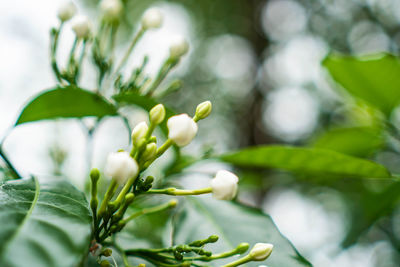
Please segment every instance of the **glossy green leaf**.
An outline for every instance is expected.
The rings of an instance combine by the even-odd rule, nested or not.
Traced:
[[[262,146],[249,148],[228,154],[223,155],[220,157],[223,161],[244,167],[275,168],[302,173],[315,174],[324,174],[344,176],[354,177],[387,178],[391,177],[389,171],[383,166],[374,162],[354,157],[333,151],[329,150],[274,145],[272,146]]]
[[[337,82],[352,95],[365,101],[380,109],[387,115],[400,103],[400,63],[398,58],[392,55],[386,54],[380,54],[378,55],[363,57],[356,57],[336,55],[330,55],[324,60],[323,64],[328,70],[335,81]]]
[[[0,184],[0,220],[1,224],[0,231],[0,266],[15,267],[27,266],[32,267],[67,267],[76,266],[88,252],[91,238],[91,216],[85,196],[66,181],[56,180],[40,183],[35,179],[15,180]]]
[[[109,115],[116,115],[117,111],[115,107],[104,98],[101,96],[92,92],[71,86],[64,88],[56,88],[45,92],[36,97],[29,103],[25,106],[16,123],[18,125],[23,123],[37,121],[46,119],[65,118],[80,118],[90,116],[101,117]]]
[[[327,149],[354,156],[363,157],[369,156],[375,152],[379,149],[384,145],[384,138],[381,130],[376,128],[368,127],[353,127],[351,128],[339,128],[330,130],[326,132],[321,135],[314,141],[313,146],[317,148]]]
[[[182,244],[205,238],[212,234],[217,234],[220,238],[218,242],[204,247],[207,249],[212,248],[212,251],[217,252],[227,251],[232,249],[242,242],[247,242],[252,246],[257,242],[272,243],[274,246],[274,250],[269,258],[264,262],[253,262],[245,265],[248,266],[255,266],[266,265],[270,267],[298,267],[311,266],[296,250],[293,246],[279,231],[269,216],[256,209],[251,208],[231,202],[215,200],[210,198],[192,198],[187,198],[187,199],[184,213],[178,218],[174,234],[175,244]],[[214,261],[210,263],[214,266],[220,266],[235,259],[231,259]]]
[[[113,99],[117,102],[123,104],[132,104],[137,106],[147,111],[149,111],[156,105],[160,103],[158,102],[152,98],[145,96],[139,94],[134,92],[130,92],[128,93],[124,93],[116,95],[113,96]],[[175,112],[168,108],[166,108],[166,118],[168,118],[176,114],[175,113]],[[167,136],[168,132],[166,124],[166,120],[164,120],[164,121],[160,126],[163,131]]]

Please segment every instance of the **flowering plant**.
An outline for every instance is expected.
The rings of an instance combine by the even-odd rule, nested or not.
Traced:
[[[58,13],[59,25],[51,29],[50,60],[57,85],[35,97],[25,106],[13,128],[26,123],[63,118],[72,118],[81,121],[89,139],[93,137],[101,122],[111,116],[121,118],[129,132],[128,146],[115,151],[108,151],[104,166],[92,166],[89,154],[86,190],[77,190],[68,179],[23,176],[8,157],[3,147],[6,135],[0,144],[0,155],[5,166],[2,170],[6,178],[0,185],[0,218],[2,225],[0,232],[0,266],[215,266],[258,266],[265,263],[272,267],[299,267],[311,265],[278,230],[269,216],[259,210],[242,204],[239,197],[242,168],[277,168],[302,173],[318,173],[361,177],[390,178],[391,174],[380,164],[326,149],[316,149],[281,146],[267,146],[253,147],[220,155],[206,152],[199,158],[186,157],[182,148],[190,145],[201,130],[201,121],[212,115],[212,103],[205,98],[188,114],[169,108],[162,99],[183,87],[179,81],[168,82],[166,78],[185,58],[189,51],[189,43],[182,37],[177,37],[169,48],[169,53],[153,78],[145,73],[146,64],[152,57],[144,57],[141,65],[134,68],[127,63],[135,54],[135,47],[148,32],[163,27],[163,13],[156,8],[151,8],[143,13],[137,29],[121,57],[116,56],[121,13],[125,7],[121,0],[102,0],[99,6],[101,14],[97,21],[78,14],[74,3],[68,3],[60,8]],[[207,182],[202,184],[181,178],[198,171],[189,169],[206,160],[224,162],[224,167],[207,176]],[[59,59],[60,42],[66,28],[72,29],[75,38],[65,62]],[[97,74],[94,89],[83,89],[82,80],[90,61]],[[127,106],[145,110],[147,116],[136,123],[121,111]],[[92,117],[95,121],[87,122],[86,117]],[[161,164],[168,158],[168,164]]]

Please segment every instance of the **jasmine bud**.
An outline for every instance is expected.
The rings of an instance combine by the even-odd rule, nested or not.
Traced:
[[[199,104],[196,109],[195,118],[196,120],[200,120],[205,118],[208,117],[212,110],[212,104],[210,101],[206,101]]]
[[[170,50],[170,57],[173,58],[177,59],[181,57],[187,53],[189,49],[189,45],[187,41],[181,36],[176,36],[174,40],[173,40],[169,50]]]
[[[160,11],[156,8],[149,8],[151,9],[146,10],[142,17],[141,24],[142,24],[142,28],[146,30],[149,29],[153,28],[157,28],[161,27],[163,21],[163,17]]]
[[[211,181],[211,185],[213,196],[214,198],[222,200],[229,200],[233,199],[236,195],[238,186],[237,185],[238,181],[238,177],[234,174],[228,171],[224,170],[219,170],[216,175]]]
[[[237,247],[236,249],[237,253],[241,254],[245,253],[248,249],[249,248],[249,244],[247,243],[240,243]]]
[[[142,155],[142,157],[143,161],[147,161],[152,159],[156,156],[157,150],[157,145],[154,143],[149,143],[148,145],[147,143],[145,150]]]
[[[83,39],[87,39],[89,37],[91,30],[91,24],[89,20],[86,16],[77,16],[72,22],[72,29],[75,33],[77,38]]]
[[[57,15],[59,19],[63,22],[70,20],[76,13],[77,11],[77,9],[74,3],[72,2],[66,2],[68,3],[64,3],[58,10],[58,14]]]
[[[185,146],[191,142],[193,140],[197,133],[198,128],[196,122],[186,114],[180,114],[182,115],[177,115],[172,117],[167,121],[167,125],[169,132],[168,137],[174,141],[178,146]]]
[[[158,104],[151,109],[149,113],[150,119],[151,122],[157,125],[158,124],[159,124],[164,120],[165,116],[166,113],[165,108],[162,104]]]
[[[256,261],[262,261],[268,258],[272,252],[273,248],[273,245],[268,243],[258,243],[254,245],[249,254],[255,262]]]
[[[118,20],[121,14],[123,7],[123,5],[121,1],[119,0],[103,0],[100,5],[100,8],[103,13],[105,20],[112,21]]]
[[[116,152],[114,153],[110,153],[107,159],[105,169],[105,173],[109,176],[116,180],[119,184],[123,184],[130,178],[137,176],[139,169],[137,162],[130,156],[128,152]]]
[[[140,140],[140,139],[144,138],[148,130],[148,126],[146,122],[143,121],[135,126],[135,127],[132,131],[132,141],[135,146]]]

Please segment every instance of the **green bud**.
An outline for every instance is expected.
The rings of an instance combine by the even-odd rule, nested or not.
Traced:
[[[143,161],[147,161],[152,159],[156,156],[157,150],[157,145],[154,143],[149,143],[148,145],[147,143],[145,150],[142,155],[142,157]]]
[[[182,260],[183,259],[183,255],[179,252],[178,251],[174,251],[174,256],[176,260]]]
[[[100,173],[98,169],[97,168],[93,168],[90,173],[90,176],[92,183],[97,183],[98,180],[100,176]]]
[[[138,145],[137,144],[140,140],[144,138],[148,130],[148,127],[146,122],[142,122],[138,124],[137,124],[132,131],[131,137],[132,135],[132,141],[134,145]]]
[[[249,248],[249,244],[247,243],[240,243],[237,247],[236,249],[237,253],[241,254],[245,253],[248,249]]]
[[[166,113],[165,108],[162,104],[158,104],[151,109],[149,113],[150,119],[151,122],[157,125],[158,124],[159,124],[164,120],[165,116]]]
[[[157,143],[157,139],[156,136],[151,136],[148,141],[148,143]]]
[[[106,260],[103,260],[100,262],[100,266],[103,267],[108,267],[112,265]]]
[[[108,257],[112,255],[112,250],[108,248],[107,248],[102,251],[102,255],[105,255],[103,256]]]
[[[208,117],[212,110],[212,104],[210,101],[206,101],[199,104],[196,109],[195,118],[198,120],[204,119],[204,118]]]
[[[219,237],[216,235],[211,235],[208,239],[208,243],[214,243],[218,241]]]
[[[134,198],[134,194],[132,193],[128,193],[125,197],[125,203],[127,203],[127,205],[131,204],[133,202]]]
[[[154,179],[154,177],[152,176],[147,176],[144,182],[145,185],[151,185],[153,183]]]
[[[171,199],[173,200],[169,201],[169,205],[171,208],[176,207],[177,203],[178,205],[178,200],[176,199]]]

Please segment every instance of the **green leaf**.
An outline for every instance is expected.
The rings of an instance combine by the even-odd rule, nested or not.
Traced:
[[[192,197],[187,198],[185,211],[177,220],[177,224],[174,234],[175,244],[183,244],[191,242],[195,240],[207,238],[210,234],[217,234],[220,238],[216,244],[206,245],[205,249],[211,248],[215,252],[221,252],[230,250],[234,248],[239,244],[243,242],[248,242],[251,247],[257,242],[272,243],[274,246],[274,250],[271,255],[264,263],[270,267],[298,267],[311,266],[296,250],[293,246],[279,231],[269,216],[262,213],[261,211],[228,201],[220,201],[209,198],[197,198]],[[213,266],[222,266],[222,263],[233,261],[235,258],[226,260],[212,261]],[[264,262],[253,262],[245,265],[248,266],[260,266]]]
[[[92,92],[75,87],[70,86],[65,88],[56,88],[45,92],[36,97],[29,103],[25,106],[16,123],[18,125],[23,123],[37,121],[46,119],[65,118],[81,118],[89,116],[103,117],[109,115],[117,115],[117,109],[103,97]]]
[[[56,180],[40,183],[35,179],[16,180],[0,184],[0,219],[1,223],[0,232],[0,266],[15,267],[25,266],[36,267],[68,267],[77,265],[88,251],[91,238],[91,216],[85,196],[66,181]]]
[[[396,182],[386,187],[383,191],[378,193],[372,192],[367,192],[363,194],[361,198],[353,202],[353,207],[351,221],[351,226],[347,234],[345,239],[342,244],[345,248],[350,246],[357,242],[358,238],[372,226],[376,222],[381,218],[388,215],[392,213],[397,206],[400,200],[400,182]]]
[[[284,146],[274,145],[272,146],[262,146],[249,148],[228,154],[223,155],[220,157],[223,161],[244,167],[275,168],[309,174],[324,174],[357,177],[382,178],[387,178],[391,177],[389,171],[383,166],[374,162],[350,156],[329,150]]]
[[[314,142],[313,147],[320,148],[332,150],[353,156],[364,157],[371,155],[384,145],[384,140],[383,135],[381,129],[374,128],[370,127],[354,127],[350,128],[339,128],[330,130],[324,133],[317,138]]]
[[[113,96],[113,98],[116,102],[124,104],[132,104],[142,108],[143,109],[147,111],[149,111],[156,105],[160,103],[158,102],[152,98],[147,97],[134,92],[130,92],[128,93],[123,93],[116,95]],[[159,125],[166,136],[168,134],[168,130],[166,124],[167,119],[166,121],[165,119],[164,122]],[[166,108],[166,118],[168,118],[176,114],[175,113],[175,112],[168,108]]]
[[[378,55],[363,57],[356,57],[337,55],[330,55],[324,60],[323,64],[328,70],[335,81],[337,82],[352,95],[365,101],[380,109],[384,114],[389,115],[394,108],[400,103],[400,63],[398,58],[392,55],[386,54],[378,54]]]

